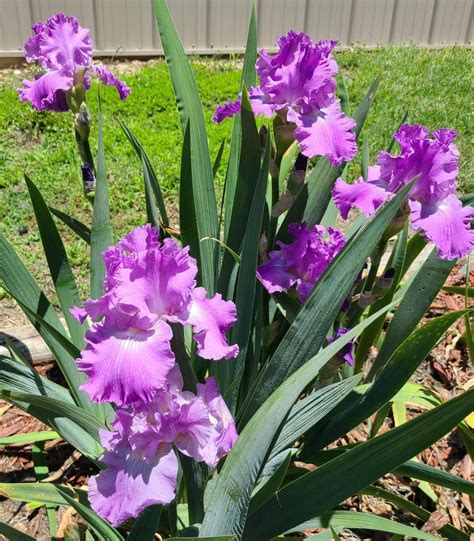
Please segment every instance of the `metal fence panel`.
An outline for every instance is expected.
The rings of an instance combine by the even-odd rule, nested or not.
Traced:
[[[290,28],[307,31],[315,39],[336,38],[342,46],[358,43],[368,46],[380,44],[416,42],[423,45],[434,46],[454,43],[469,44],[473,37],[474,0],[256,0],[260,47],[274,48],[276,35],[284,34]],[[129,56],[162,54],[162,50],[150,0],[0,0],[0,56],[8,57],[21,56],[23,44],[30,33],[31,23],[44,20],[55,12],[61,11],[78,17],[82,25],[91,29],[97,56]],[[241,52],[245,44],[249,15],[253,0],[168,0],[172,14],[186,50],[191,53]]]

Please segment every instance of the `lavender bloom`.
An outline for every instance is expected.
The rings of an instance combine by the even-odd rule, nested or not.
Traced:
[[[321,41],[314,43],[307,34],[291,31],[285,36],[277,38],[279,52],[274,56],[262,50],[255,66],[261,83],[258,87],[250,89],[249,96],[254,113],[271,117],[276,113],[295,125],[294,135],[300,146],[303,154],[308,157],[326,156],[333,165],[338,165],[345,161],[349,161],[355,156],[357,149],[353,129],[356,123],[342,113],[339,101],[335,96],[337,65],[331,53],[337,41]],[[217,123],[239,112],[240,100],[218,107],[213,119]]]
[[[151,402],[156,390],[164,387],[175,362],[174,355],[170,346],[172,335],[171,323],[192,325],[199,355],[204,358],[213,360],[228,359],[237,355],[239,346],[228,344],[224,333],[236,322],[236,309],[232,302],[224,301],[219,294],[207,299],[205,289],[196,286],[195,278],[197,273],[196,261],[189,255],[188,248],[181,249],[173,239],[166,239],[160,244],[157,230],[149,225],[135,229],[114,246],[105,251],[106,274],[104,282],[104,295],[98,299],[86,301],[83,309],[75,309],[71,312],[81,322],[88,315],[95,321],[86,334],[86,346],[77,362],[79,370],[87,374],[88,379],[81,387],[96,402],[113,402],[122,407],[138,401]]]
[[[341,179],[337,180],[333,192],[333,198],[344,220],[352,207],[356,207],[367,216],[371,216],[383,202],[389,199],[412,179],[418,177],[408,197],[411,225],[416,230],[420,230],[427,240],[436,245],[440,259],[455,259],[467,255],[474,247],[474,233],[469,225],[474,216],[474,208],[470,206],[463,207],[456,194],[459,152],[453,141],[457,134],[454,130],[443,129],[430,133],[424,126],[404,124],[394,136],[401,146],[401,154],[392,155],[384,151],[379,153],[376,166],[370,167],[367,182],[360,178],[352,186]]]
[[[92,41],[89,35],[89,30],[81,27],[75,17],[57,13],[49,18],[45,23],[37,23],[32,26],[34,34],[25,42],[25,57],[28,62],[37,62],[45,71],[44,75],[39,75],[33,81],[23,80],[23,88],[18,89],[21,101],[29,101],[33,107],[39,111],[50,110],[61,112],[67,111],[70,106],[69,100],[73,87],[82,92],[90,87],[89,73],[96,73],[104,84],[115,86],[119,93],[121,99],[125,99],[130,92],[130,88],[110,73],[104,66],[92,66]]]
[[[198,387],[197,395],[183,390],[179,372],[174,369],[166,389],[158,390],[149,404],[134,403],[129,411],[118,410],[112,432],[102,431],[101,441],[106,450],[101,459],[108,468],[89,480],[89,497],[92,508],[114,525],[120,524],[129,518],[135,517],[149,505],[168,503],[175,497],[176,481],[178,466],[175,448],[199,461],[203,461],[215,468],[219,459],[233,447],[237,438],[235,424],[217,388],[216,382],[211,378]]]
[[[295,238],[291,244],[278,243],[281,249],[269,252],[269,260],[258,267],[257,272],[258,278],[269,293],[282,292],[296,285],[299,300],[304,303],[316,283],[330,263],[343,247],[345,243],[344,233],[332,228],[328,228],[318,225],[308,228],[305,222],[292,224],[289,227],[289,233]]]
[[[336,355],[336,358],[343,361],[348,363],[351,367],[355,364],[354,353],[354,341],[350,340]],[[344,327],[339,327],[336,331],[333,336],[327,339],[327,343],[330,344],[345,334],[350,330]]]

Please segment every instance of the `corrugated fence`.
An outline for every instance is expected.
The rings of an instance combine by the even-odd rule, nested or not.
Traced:
[[[472,41],[474,0],[256,0],[260,47],[273,48],[275,36],[284,33],[291,28],[308,32],[314,39],[337,38],[342,46],[358,43],[367,46],[392,43],[398,44],[412,41],[429,46],[458,43],[467,44]],[[30,34],[31,23],[44,20],[53,13],[59,11],[77,16],[83,26],[90,27],[98,56],[153,56],[162,52],[150,0],[0,0],[0,56],[7,57],[21,56],[23,43]],[[187,51],[204,54],[242,51],[245,43],[249,14],[253,0],[168,0],[177,27]]]

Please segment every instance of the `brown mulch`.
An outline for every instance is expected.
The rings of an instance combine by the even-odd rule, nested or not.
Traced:
[[[474,386],[474,369],[470,363],[463,340],[464,322],[461,318],[451,328],[415,373],[412,380],[434,391],[446,401]],[[464,531],[474,527],[473,500],[466,495],[431,485],[432,489],[438,498],[437,504],[420,489],[419,482],[408,479],[399,479],[389,474],[379,481],[379,486],[406,498],[430,511],[432,515],[423,528],[432,533],[445,524],[451,524]],[[55,481],[78,487],[85,487],[89,476],[96,472],[87,459],[79,456],[70,445],[59,439],[45,442],[49,471]],[[429,465],[468,479],[472,479],[472,461],[467,453],[460,432],[456,429],[420,455],[419,459]],[[0,497],[0,521],[5,522],[27,533],[40,541],[49,539],[45,508],[30,509],[27,505]],[[0,469],[3,482],[28,482],[37,481],[34,473],[30,445],[18,444],[3,448],[0,457]],[[370,512],[401,523],[422,527],[424,523],[393,505],[375,497],[364,495],[360,495],[347,499],[341,509]],[[5,402],[0,400],[0,438],[49,428],[27,414]],[[441,291],[428,311],[425,321],[448,312],[464,308],[464,298]],[[25,318],[18,309],[9,307],[0,317],[0,328],[25,324]],[[54,363],[36,366],[39,373],[59,383],[63,383],[59,371]],[[339,441],[342,445],[367,439],[366,426],[359,426]],[[464,285],[465,275],[460,272],[462,265],[458,265],[447,281],[447,285]],[[65,517],[65,509],[61,509],[57,515],[59,524],[75,520],[70,511]],[[406,410],[409,419],[423,412],[422,408],[411,406]],[[390,414],[379,432],[383,432],[395,427]],[[373,534],[370,539],[387,539],[385,534]],[[347,538],[342,531],[341,539],[354,539],[353,535]],[[301,467],[310,467],[301,463]]]

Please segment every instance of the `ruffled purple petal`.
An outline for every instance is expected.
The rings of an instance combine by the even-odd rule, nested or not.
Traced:
[[[104,66],[97,66],[92,66],[92,71],[97,74],[99,78],[102,83],[108,86],[115,86],[119,94],[121,100],[125,100],[131,91],[130,87],[124,82],[120,80],[114,75]]]
[[[278,105],[271,102],[269,97],[263,93],[259,87],[253,87],[249,89],[249,99],[251,103],[253,112],[256,115],[262,114],[268,118],[271,118],[279,108]]]
[[[25,55],[28,61],[36,61],[44,68],[50,70],[58,70],[70,63],[74,66],[90,67],[92,59],[92,41],[89,35],[89,30],[80,26],[78,20],[74,17],[65,15],[61,13],[57,13],[49,18],[45,23],[38,23],[32,27],[35,34],[25,42]]]
[[[337,42],[325,41],[314,43],[307,34],[290,31],[287,35],[276,38],[279,49],[278,54],[270,55],[264,51],[260,52],[256,65],[256,69],[260,79],[260,86],[262,93],[269,97],[268,101],[281,107],[287,105],[304,107],[309,105],[311,109],[326,107],[332,101],[335,85],[334,77],[337,72],[337,65],[332,57],[331,52]]]
[[[362,178],[351,185],[339,178],[337,179],[331,195],[343,219],[347,219],[350,210],[354,207],[358,208],[366,217],[371,216],[383,203],[391,198],[394,195],[384,187],[375,181],[370,181],[370,171],[378,171],[379,167],[369,167],[369,180],[365,182]]]
[[[78,369],[87,374],[88,380],[80,387],[96,402],[113,402],[118,405],[127,405],[138,400],[151,401],[156,389],[165,386],[167,376],[174,364],[174,355],[170,347],[172,332],[168,324],[158,319],[151,327],[140,328],[138,318],[129,318],[129,325],[116,328],[116,320],[111,324],[106,320],[93,324],[86,334],[86,346],[77,362]]]
[[[233,116],[240,113],[241,107],[241,98],[224,104],[217,107],[212,119],[213,122],[219,124],[225,119]]]
[[[463,207],[461,201],[454,195],[450,195],[437,204],[425,205],[417,201],[410,199],[409,204],[411,211],[411,224],[414,230],[420,230],[426,238],[437,246],[439,258],[451,260],[468,255],[474,248],[474,232],[471,228],[471,221],[474,217],[474,207],[467,206]]]
[[[28,101],[38,111],[50,110],[58,112],[64,112],[68,110],[69,106],[66,99],[66,92],[72,87],[73,81],[72,77],[59,71],[51,71],[37,77],[34,81],[23,80],[23,88],[17,89],[22,102]]]
[[[295,138],[298,142],[304,155],[309,157],[320,156],[326,156],[332,165],[336,166],[353,159],[357,151],[354,129],[355,125],[354,120],[344,115],[340,108],[339,100],[335,100],[331,105],[320,110],[315,110],[305,114],[300,114],[289,110],[288,120],[296,123]]]
[[[211,467],[215,467],[221,457],[230,452],[238,438],[235,422],[222,396],[219,391],[217,384],[214,378],[208,378],[204,384],[197,384],[197,393],[208,407],[212,424],[212,430],[211,435],[207,443],[200,451],[200,457]]]
[[[229,345],[226,338],[226,331],[236,322],[236,308],[233,302],[223,300],[221,295],[217,294],[211,298],[207,298],[205,288],[198,287],[193,290],[191,302],[188,308],[189,312],[184,322],[193,326],[194,333],[193,337],[197,345],[197,352],[203,358],[213,360],[228,359],[234,357],[238,354],[239,349],[238,345]]]
[[[304,302],[311,292],[313,288],[330,263],[345,244],[345,239],[343,233],[333,228],[325,228],[318,225],[308,228],[305,222],[289,225],[289,232],[294,240],[289,244],[279,243],[279,250],[275,250],[269,253],[269,260],[257,268],[257,276],[269,293],[284,291],[295,285],[298,292],[300,301]]]
[[[132,452],[128,445],[120,445],[111,452],[106,452],[102,460],[109,468],[95,476],[90,478],[88,496],[92,509],[115,526],[120,524],[131,518],[136,517],[146,508],[155,504],[167,504],[175,498],[176,481],[178,470],[178,463],[177,458],[173,450],[163,455],[158,455],[153,458],[145,458],[139,453]]]

